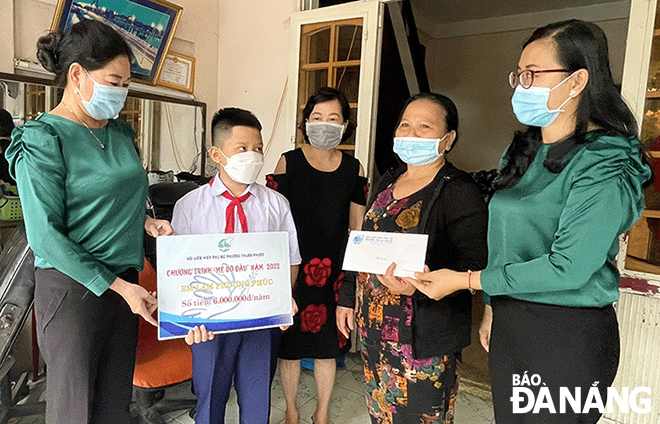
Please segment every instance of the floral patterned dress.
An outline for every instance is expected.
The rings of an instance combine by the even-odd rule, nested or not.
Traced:
[[[442,357],[412,358],[412,332],[413,302],[410,296],[393,294],[386,286],[382,285],[375,275],[360,273],[357,284],[357,324],[361,339],[361,352],[364,364],[367,404],[373,423],[384,424],[440,423],[449,424],[453,422],[453,410],[457,387],[455,354]],[[363,230],[372,231],[417,233],[421,207],[431,194],[430,185],[406,198],[394,200],[391,185],[378,195],[373,205],[366,215]]]
[[[293,292],[299,311],[294,317],[294,324],[283,333],[279,354],[281,358],[292,360],[306,358],[330,359],[344,355],[350,347],[350,343],[337,329],[335,315],[339,290],[344,278],[341,267],[349,229],[349,211],[351,202],[366,205],[366,178],[359,176],[359,161],[344,153],[340,165],[335,171],[325,172],[315,169],[306,159],[301,149],[295,149],[284,154],[286,161],[286,174],[267,175],[267,186],[283,194],[289,201],[297,232],[302,261]]]

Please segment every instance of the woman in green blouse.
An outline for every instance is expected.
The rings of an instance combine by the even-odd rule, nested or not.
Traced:
[[[35,307],[38,341],[47,366],[46,421],[50,423],[126,423],[130,421],[129,411],[139,315],[152,324],[157,324],[151,315],[157,304],[153,296],[137,284],[138,271],[143,267],[143,231],[155,236],[173,233],[168,222],[145,218],[147,178],[134,143],[135,134],[127,123],[114,118],[123,106],[130,78],[131,49],[121,36],[110,27],[97,21],[83,20],[70,28],[65,34],[52,33],[40,38],[37,44],[39,58],[44,67],[56,74],[57,82],[65,86],[61,102],[52,110],[14,130],[11,143],[6,153],[11,172],[18,184],[29,244],[35,255]]]
[[[446,270],[418,274],[412,284],[433,298],[440,298],[464,288],[482,289],[488,306],[481,332],[482,345],[490,352],[490,369],[496,422],[501,423],[596,423],[603,412],[597,400],[607,403],[607,389],[613,381],[618,367],[619,349],[618,325],[612,303],[618,299],[619,274],[613,260],[618,251],[618,236],[629,229],[639,218],[644,207],[642,185],[651,175],[650,169],[642,160],[635,119],[616,88],[610,71],[606,38],[602,30],[592,23],[572,20],[552,24],[536,30],[524,46],[516,72],[511,73],[510,82],[515,91],[512,98],[513,109],[519,121],[529,126],[526,131],[517,132],[500,165],[500,173],[495,182],[496,192],[489,205],[488,264],[485,270],[463,273]],[[579,400],[567,404],[567,394]]]

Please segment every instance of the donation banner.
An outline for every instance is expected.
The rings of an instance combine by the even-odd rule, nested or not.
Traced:
[[[288,232],[270,232],[266,233],[244,233],[205,235],[165,236],[157,238],[158,339],[163,340],[184,337],[193,326],[205,325],[208,330],[218,333],[251,330],[292,324],[291,307],[291,286]]]

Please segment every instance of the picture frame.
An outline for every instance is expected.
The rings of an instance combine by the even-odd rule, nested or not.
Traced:
[[[182,7],[164,0],[58,0],[50,31],[65,31],[73,25],[83,19],[96,19],[111,26],[123,36],[133,51],[134,59],[131,64],[131,72],[132,80],[154,85],[158,79],[165,58],[182,13]]]
[[[194,92],[194,83],[195,61],[193,57],[186,56],[182,54],[169,51],[163,63],[157,84],[158,85],[190,93]]]

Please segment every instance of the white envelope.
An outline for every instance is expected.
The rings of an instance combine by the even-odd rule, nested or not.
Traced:
[[[346,249],[343,265],[343,270],[379,274],[384,274],[392,262],[397,263],[393,274],[398,277],[414,277],[414,272],[423,272],[428,240],[428,235],[424,234],[391,233],[383,232],[360,231],[351,231]]]

